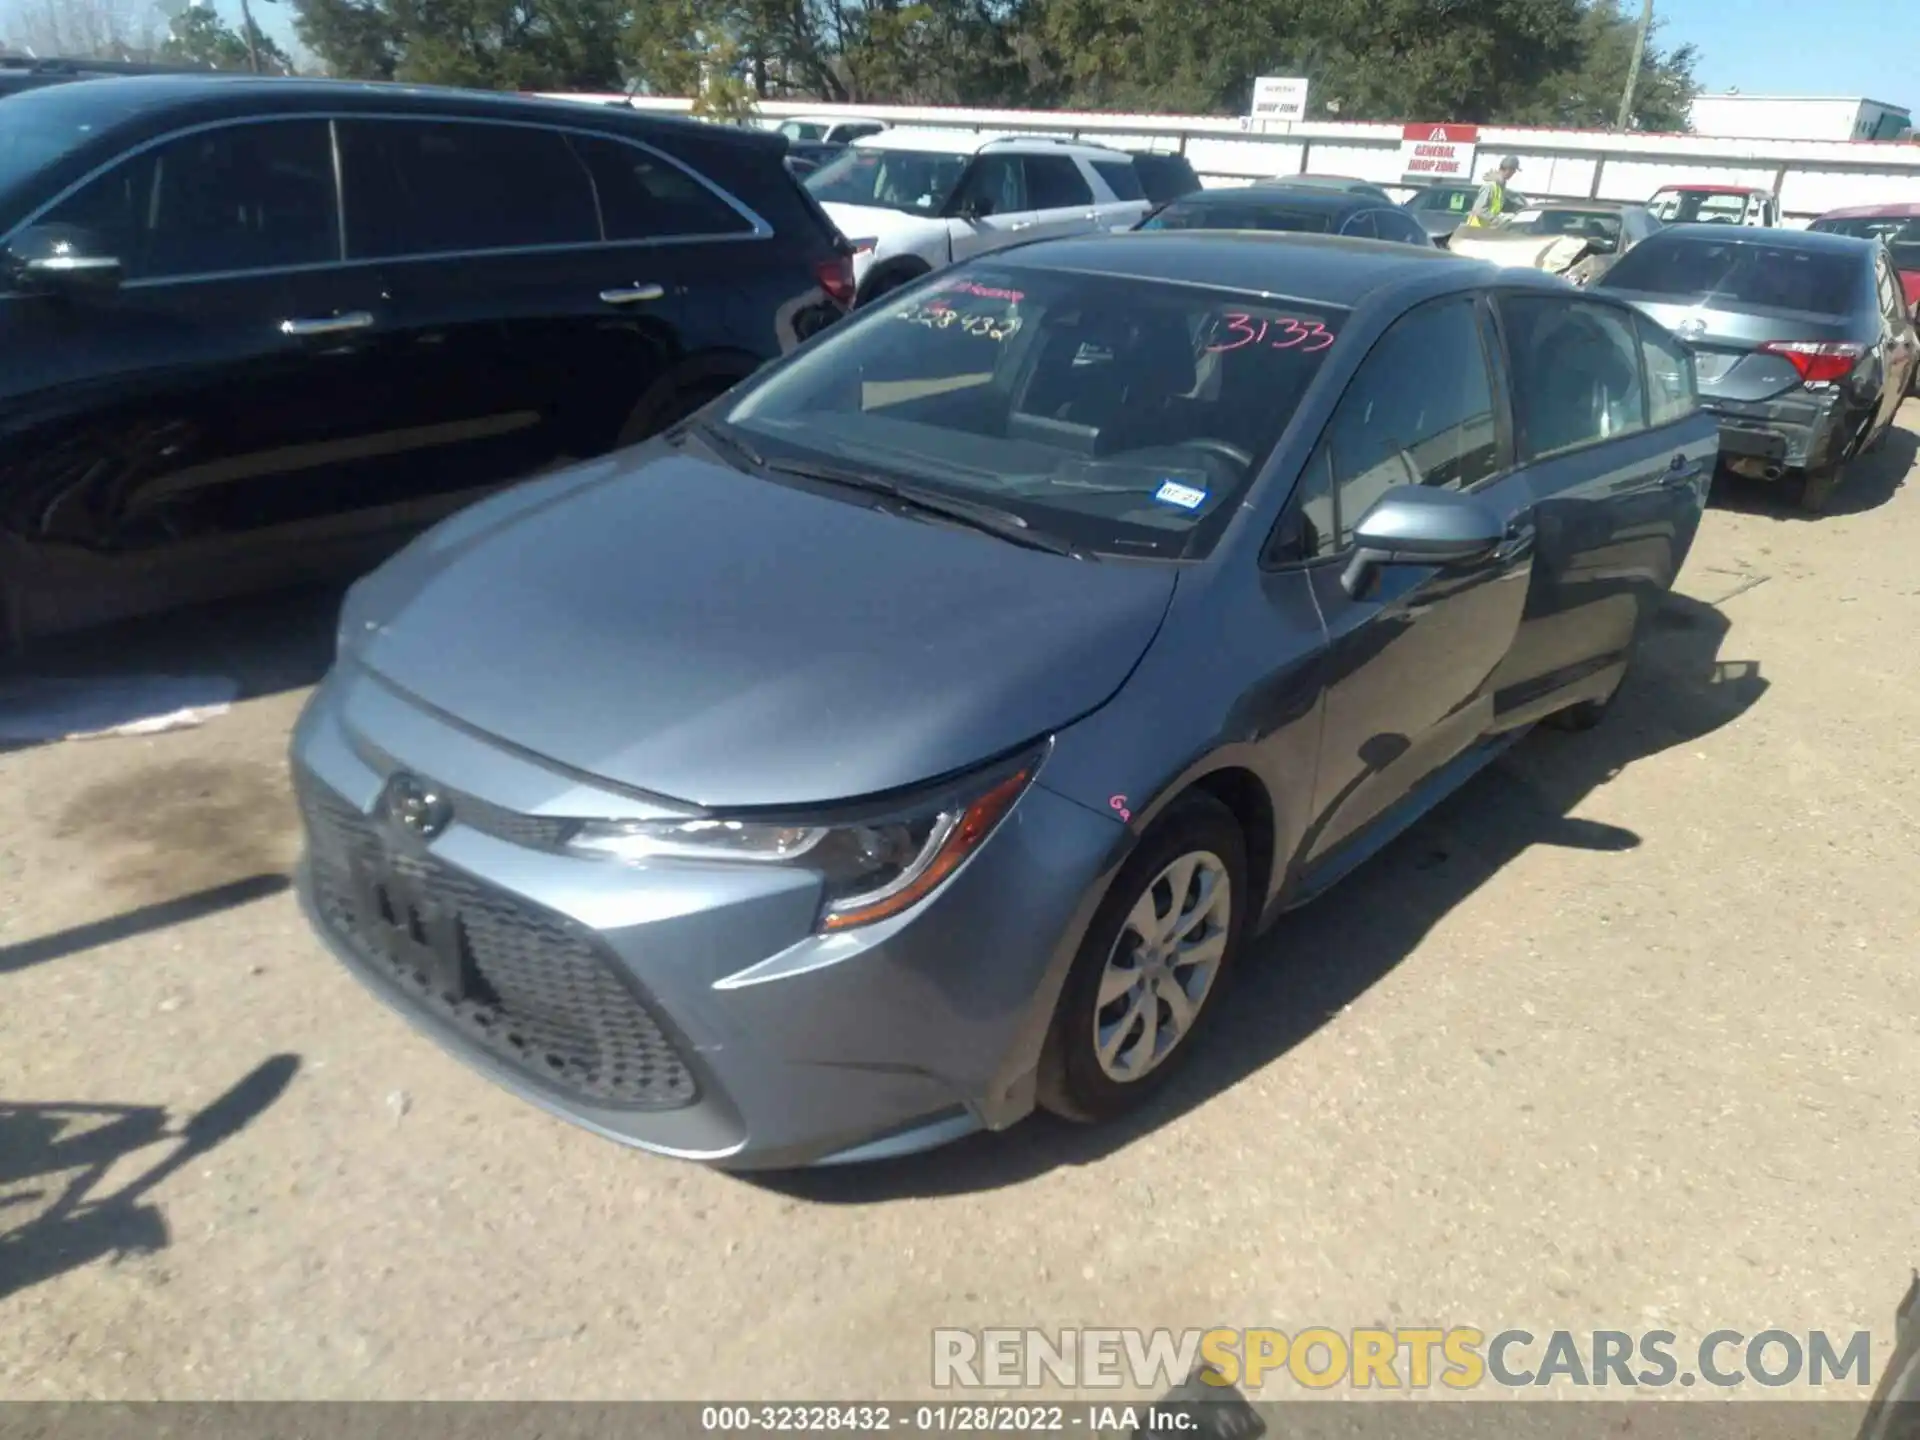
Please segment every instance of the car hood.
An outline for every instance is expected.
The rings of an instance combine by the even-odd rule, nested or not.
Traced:
[[[1463,229],[1454,234],[1448,248],[1452,253],[1510,268],[1534,268],[1550,274],[1564,274],[1588,255],[1591,246],[1585,238],[1565,235],[1543,236],[1505,234],[1493,229],[1478,231]]]
[[[918,521],[759,478],[658,441],[448,520],[357,587],[342,642],[352,659],[410,695],[472,728],[576,770],[667,799],[716,808],[799,805],[879,794],[963,770],[1067,724],[1104,704],[1123,684],[1158,630],[1176,585],[1171,567],[1117,561],[1093,563],[1026,549],[974,531]]]

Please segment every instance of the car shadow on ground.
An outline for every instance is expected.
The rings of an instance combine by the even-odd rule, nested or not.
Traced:
[[[0,1102],[0,1224],[14,1211],[26,1209],[30,1218],[0,1232],[0,1300],[97,1259],[155,1252],[171,1242],[163,1212],[143,1198],[159,1184],[248,1125],[281,1097],[299,1068],[298,1057],[281,1053],[266,1060],[182,1124],[171,1127],[161,1106]],[[132,1154],[160,1144],[171,1147],[137,1175],[109,1192],[101,1188],[115,1167]]]
[[[146,905],[126,912],[0,947],[0,975],[9,974],[116,942],[179,925],[289,890],[292,882],[283,874],[261,873]]]
[[[343,584],[332,584],[209,604],[34,642],[25,655],[0,659],[0,705],[30,702],[36,683],[101,682],[103,693],[125,687],[125,700],[105,694],[106,708],[122,705],[129,713],[102,715],[98,729],[143,719],[139,686],[125,686],[130,677],[207,677],[231,680],[236,701],[276,694],[316,683],[331,664]],[[48,741],[7,741],[0,737],[0,754]]]
[[[1871,511],[1887,504],[1902,487],[1920,449],[1920,436],[1898,424],[1889,428],[1874,449],[1850,463],[1843,480],[1817,514],[1799,508],[1800,483],[1796,478],[1769,482],[1723,473],[1716,477],[1711,499],[1715,508],[1785,520],[1818,521]]]
[[[1279,1060],[1406,958],[1439,921],[1531,845],[1552,845],[1592,851],[1594,867],[1642,842],[1633,832],[1569,813],[1636,761],[1697,740],[1744,714],[1768,688],[1754,663],[1721,658],[1730,623],[1714,606],[1672,594],[1646,634],[1620,698],[1599,728],[1581,735],[1542,730],[1529,737],[1324,898],[1284,918],[1244,956],[1231,996],[1188,1064],[1164,1092],[1140,1112],[1107,1126],[1081,1128],[1040,1113],[1005,1133],[974,1135],[939,1151],[873,1164],[741,1178],[802,1200],[856,1204],[920,1196],[963,1193],[1021,1183],[1058,1166],[1094,1163]]]

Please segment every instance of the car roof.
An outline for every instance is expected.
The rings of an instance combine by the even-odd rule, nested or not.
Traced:
[[[1381,288],[1403,281],[1428,280],[1420,290],[1437,294],[1491,283],[1561,290],[1565,285],[1539,272],[1514,270],[1413,245],[1294,233],[1177,230],[1129,232],[1046,240],[993,253],[1009,264],[1220,287],[1243,292],[1281,294],[1332,306],[1353,307]]]
[[[1662,186],[1654,193],[1671,192],[1680,192],[1750,196],[1757,194],[1771,194],[1764,187],[1750,186],[1739,186],[1705,183],[1682,182]]]
[[[1807,230],[1737,226],[1726,224],[1688,224],[1665,225],[1650,241],[1703,240],[1724,244],[1764,245],[1813,253],[1857,255],[1871,250],[1879,242],[1861,238]]]
[[[1891,202],[1835,209],[1822,214],[1817,220],[1836,219],[1908,218],[1920,217],[1920,202]]]
[[[233,117],[236,113],[267,114],[321,109],[338,113],[418,110],[470,118],[532,121],[616,132],[672,133],[783,151],[785,140],[770,132],[644,112],[622,104],[591,105],[530,95],[411,84],[210,72],[127,76],[78,80],[9,97],[9,105],[59,107],[63,113],[97,105],[103,116],[103,131],[148,121],[177,119],[183,123]],[[27,112],[16,107],[7,113],[18,116]]]
[[[856,147],[864,149],[894,149],[928,151],[957,155],[973,155],[992,145],[1014,154],[1032,151],[1106,158],[1125,158],[1123,153],[1099,145],[1079,144],[1045,135],[1020,135],[998,136],[929,126],[921,127],[895,126],[857,140]]]
[[[1314,213],[1336,216],[1360,210],[1389,208],[1389,203],[1372,194],[1318,187],[1270,185],[1218,187],[1188,194],[1170,202],[1170,207],[1202,202],[1217,201],[1252,204],[1267,209]]]
[[[1531,202],[1528,208],[1543,211],[1624,212],[1646,209],[1643,203],[1596,199],[1562,199],[1542,198]]]

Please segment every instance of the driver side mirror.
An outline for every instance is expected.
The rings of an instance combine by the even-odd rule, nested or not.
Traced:
[[[32,226],[16,236],[0,258],[8,278],[20,288],[42,293],[65,294],[110,291],[120,286],[124,273],[122,262],[96,233],[71,225]]]
[[[1401,565],[1440,566],[1471,564],[1491,557],[1506,536],[1502,517],[1478,497],[1458,491],[1416,486],[1401,486],[1386,492],[1355,526],[1356,550],[1341,580],[1348,595],[1359,596],[1376,567]]]
[[[993,203],[990,197],[975,195],[968,197],[962,201],[956,212],[960,218],[970,221],[978,221],[993,214]]]

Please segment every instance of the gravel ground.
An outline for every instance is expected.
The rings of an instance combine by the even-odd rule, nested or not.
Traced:
[[[929,1394],[933,1326],[1408,1326],[1875,1331],[1877,1366],[1920,1242],[1916,1209],[1920,897],[1920,744],[1912,721],[1920,608],[1920,487],[1903,486],[1916,446],[1905,429],[1862,465],[1827,517],[1804,519],[1755,486],[1722,495],[1616,715],[1590,736],[1535,735],[1324,902],[1282,923],[1178,1091],[1144,1121],[1103,1133],[1038,1121],[910,1162],[757,1184],[625,1151],[547,1117],[479,1080],[369,999],[307,936],[285,883],[298,844],[282,759],[287,731],[327,651],[329,598],[304,598],[128,632],[66,656],[61,671],[215,665],[247,676],[248,698],[194,731],[12,750],[0,766],[0,1398],[791,1398]]]

